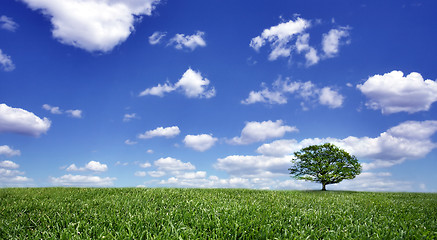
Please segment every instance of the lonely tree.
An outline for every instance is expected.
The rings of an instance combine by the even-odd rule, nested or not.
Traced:
[[[293,163],[292,167],[288,169],[291,175],[296,179],[317,182],[322,184],[322,190],[326,192],[326,185],[338,183],[345,179],[352,179],[361,173],[361,166],[356,157],[330,143],[326,143],[322,145],[314,145],[306,147],[297,152],[294,153],[295,159],[291,162]]]

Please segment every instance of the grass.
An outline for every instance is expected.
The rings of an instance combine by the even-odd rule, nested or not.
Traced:
[[[0,239],[232,239],[424,239],[437,239],[437,194],[415,193],[393,193],[294,191],[268,191],[237,189],[185,189],[89,188],[0,188]]]

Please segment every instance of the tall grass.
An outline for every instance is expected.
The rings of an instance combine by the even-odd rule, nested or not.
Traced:
[[[395,193],[287,191],[268,191],[237,189],[161,189],[109,188],[37,188],[25,189],[7,188],[0,190],[0,239],[194,239],[360,239],[437,239],[437,194],[407,193]]]

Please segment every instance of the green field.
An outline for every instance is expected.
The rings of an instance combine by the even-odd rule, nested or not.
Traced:
[[[0,188],[0,239],[164,239],[327,239],[437,239],[437,194],[423,193],[392,193],[297,191],[270,191],[235,189],[190,189],[104,188]]]

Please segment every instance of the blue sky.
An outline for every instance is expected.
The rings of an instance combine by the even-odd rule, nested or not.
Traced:
[[[9,1],[0,3],[0,187],[16,186],[179,187],[236,187],[266,189],[320,189],[319,184],[293,180],[287,171],[294,152],[308,145],[331,142],[355,155],[363,165],[363,173],[355,179],[328,186],[328,189],[372,191],[415,191],[436,192],[437,142],[437,75],[435,62],[437,37],[435,13],[437,5],[434,1],[269,1],[246,1],[74,0],[55,1],[33,0]]]

